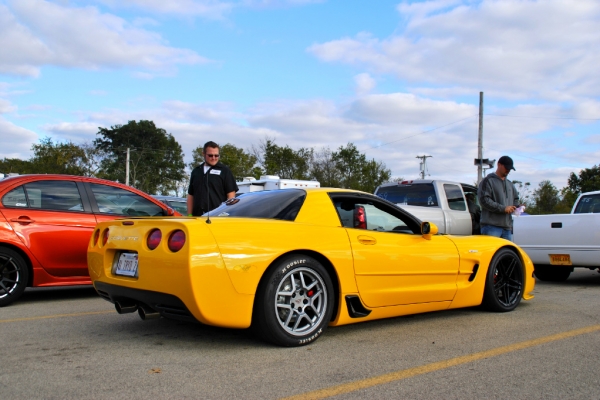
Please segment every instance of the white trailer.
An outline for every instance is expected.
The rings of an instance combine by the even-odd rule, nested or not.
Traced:
[[[239,190],[237,194],[260,191],[281,189],[298,188],[316,188],[320,187],[320,183],[318,181],[283,179],[275,175],[263,175],[258,180],[252,177],[245,177],[242,182],[237,182]]]

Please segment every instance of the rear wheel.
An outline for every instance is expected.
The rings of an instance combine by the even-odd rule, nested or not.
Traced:
[[[542,281],[558,282],[562,282],[567,280],[573,270],[573,267],[564,266],[540,265],[535,265],[534,268],[535,277]]]
[[[493,257],[487,272],[483,303],[483,307],[491,311],[502,312],[512,311],[521,301],[523,289],[523,267],[520,259],[515,252],[509,249],[501,249]]]
[[[24,291],[28,283],[29,273],[26,263],[22,257],[16,252],[10,249],[0,248],[0,307],[9,305],[20,297]]]
[[[330,320],[333,308],[333,288],[331,280],[325,268],[317,261],[311,257],[300,255],[295,255],[283,259],[267,273],[259,287],[255,304],[252,327],[255,333],[264,340],[278,345],[290,347],[306,345],[316,340],[325,330]]]

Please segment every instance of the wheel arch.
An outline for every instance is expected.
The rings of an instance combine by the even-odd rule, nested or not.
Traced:
[[[340,291],[338,274],[330,260],[325,256],[317,251],[305,249],[298,250],[295,250],[284,253],[275,258],[265,270],[260,278],[256,293],[260,291],[264,285],[269,271],[277,265],[280,260],[286,257],[296,255],[310,256],[319,262],[326,270],[332,282],[334,293],[334,299],[333,310],[331,320],[332,321],[336,318],[339,311],[339,295]],[[255,308],[258,296],[255,296],[254,298],[253,311],[253,315],[255,312],[254,306]]]
[[[18,246],[8,243],[4,242],[0,242],[0,248],[4,248],[9,249],[18,253],[22,257],[25,262],[27,266],[28,272],[28,278],[27,287],[33,287],[33,265],[31,260],[28,254],[23,249]]]

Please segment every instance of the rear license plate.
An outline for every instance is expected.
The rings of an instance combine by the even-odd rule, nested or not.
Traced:
[[[570,256],[569,254],[551,254],[549,255],[550,259],[550,264],[553,265],[572,265],[571,261]]]
[[[121,253],[118,260],[117,265],[115,272],[116,275],[130,276],[133,277],[137,276],[138,262],[138,253]]]

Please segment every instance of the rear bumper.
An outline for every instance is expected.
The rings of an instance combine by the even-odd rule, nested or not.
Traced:
[[[162,317],[191,322],[198,322],[182,301],[177,297],[173,295],[151,291],[120,286],[110,284],[98,281],[93,284],[99,296],[112,303],[135,304],[139,306],[143,305],[159,313]]]

